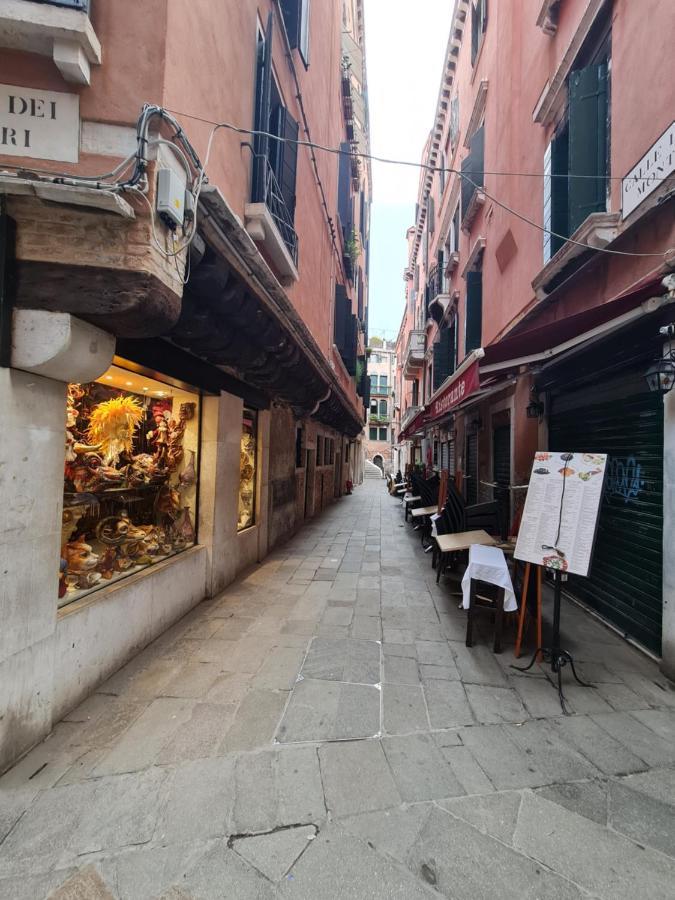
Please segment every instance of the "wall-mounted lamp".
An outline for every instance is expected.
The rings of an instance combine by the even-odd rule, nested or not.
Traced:
[[[650,391],[664,395],[670,392],[675,384],[675,351],[669,350],[664,357],[657,360],[651,365],[645,374],[645,377]]]
[[[545,409],[544,404],[538,400],[532,399],[526,408],[526,417],[532,419],[539,419],[543,416]]]
[[[526,417],[530,419],[540,419],[544,416],[545,408],[544,403],[538,399],[538,390],[535,385],[531,387],[531,398],[529,403],[526,408]]]

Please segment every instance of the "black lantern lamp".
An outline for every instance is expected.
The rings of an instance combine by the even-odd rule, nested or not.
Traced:
[[[664,395],[670,392],[675,384],[675,351],[669,351],[664,357],[657,360],[650,366],[645,375],[646,380],[650,391]]]
[[[533,386],[531,389],[531,399],[526,409],[526,416],[530,419],[541,419],[545,410],[544,404],[538,399],[538,393],[537,388]]]

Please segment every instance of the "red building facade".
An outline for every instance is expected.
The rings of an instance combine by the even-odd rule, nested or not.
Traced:
[[[368,149],[368,111],[362,0],[286,0],[244,0],[234,3],[107,0],[14,0],[0,8],[0,398],[5,436],[0,456],[12,526],[2,530],[3,581],[0,662],[0,770],[42,738],[58,720],[123,663],[202,599],[215,594],[344,492],[347,481],[359,481],[362,465],[361,436],[368,402],[365,363],[371,173],[355,152]],[[315,152],[311,142],[341,149],[341,155]]]
[[[602,514],[592,577],[571,585],[570,590],[616,628],[664,659],[664,669],[672,674],[675,658],[669,600],[673,581],[663,544],[671,530],[667,462],[670,407],[649,391],[643,374],[663,349],[659,329],[672,321],[672,283],[663,281],[673,267],[673,96],[659,74],[674,28],[671,12],[657,2],[636,6],[622,0],[535,0],[517,5],[484,0],[458,0],[439,89],[436,117],[424,153],[416,220],[408,235],[409,263],[405,273],[406,305],[398,343],[401,408],[400,455],[403,462],[451,468],[469,502],[499,498],[515,530],[534,453],[539,448],[609,452],[611,473]]]

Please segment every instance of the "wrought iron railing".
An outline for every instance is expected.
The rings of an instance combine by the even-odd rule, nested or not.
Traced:
[[[296,266],[298,262],[298,237],[294,227],[293,215],[289,209],[274,171],[268,158],[264,157],[261,162],[265,169],[264,184],[264,195],[258,199],[265,203]]]
[[[432,302],[438,295],[443,293],[444,286],[443,279],[443,266],[436,264],[430,269],[428,278],[429,294],[429,301]]]

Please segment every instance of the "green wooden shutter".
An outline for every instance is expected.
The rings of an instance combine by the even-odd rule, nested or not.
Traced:
[[[255,126],[257,130],[267,132],[269,127],[271,100],[272,66],[273,16],[270,12],[268,17],[264,40],[259,46],[258,53],[258,63],[256,83],[256,99]],[[255,155],[253,163],[252,198],[253,202],[264,202],[266,198],[266,168],[269,149],[269,140],[266,136],[259,134],[254,138],[255,150]]]
[[[606,185],[607,165],[607,115],[608,111],[607,64],[603,63],[572,72],[569,79],[569,175],[601,176],[583,178],[571,177],[569,187],[569,234],[573,233],[591,213],[606,210]]]
[[[452,329],[446,328],[440,334],[438,342],[433,345],[433,390],[435,391],[439,388],[452,372],[452,356],[454,348],[454,335]]]
[[[349,143],[344,142],[340,144],[340,149],[338,177],[338,213],[344,237],[346,239],[350,237],[352,228],[351,195],[350,185],[351,181],[351,157],[350,159],[351,148]]]
[[[285,108],[282,115],[280,135],[284,138],[284,142],[278,142],[281,149],[281,162],[279,174],[279,179],[282,195],[291,220],[294,220],[296,200],[295,187],[296,189],[297,155],[298,149],[297,142],[299,131],[299,125]]]
[[[301,28],[301,5],[299,0],[281,0],[281,8],[285,26],[291,48],[295,48],[299,47]]]
[[[346,307],[348,300],[345,287],[338,284],[335,288],[334,327],[334,343],[342,356],[345,350],[346,336]]]
[[[466,279],[467,284],[466,307],[465,348],[466,355],[473,350],[481,347],[482,335],[482,272],[467,272]]]
[[[484,184],[484,124],[473,135],[470,142],[472,163],[472,179],[477,186],[482,187]]]

